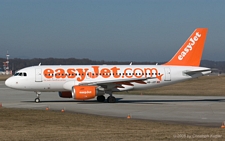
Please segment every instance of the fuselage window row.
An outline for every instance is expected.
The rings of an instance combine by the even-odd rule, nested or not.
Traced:
[[[117,75],[122,76],[120,75],[125,76],[123,75],[129,76],[134,75],[138,76],[139,74],[139,76],[143,75],[150,76],[156,75],[158,74],[156,73],[149,73],[143,74],[145,73],[118,73],[114,74],[113,72],[113,74],[109,73],[101,73],[103,74],[99,73],[100,74],[96,73],[96,74],[94,73],[90,74],[94,76],[95,74],[96,76],[101,75],[105,75],[109,76],[113,75],[114,77],[115,75],[119,76]],[[82,76],[85,74],[78,74],[80,73],[76,74],[78,73],[70,74],[62,74],[56,73],[58,74],[45,74],[45,76],[65,76],[63,75],[68,76],[72,76],[76,75],[74,76],[78,76],[82,75]],[[17,75],[22,76],[26,76],[26,73],[20,74],[22,73],[17,73],[19,74],[15,74],[15,76]],[[87,76],[89,76],[89,73],[87,73]],[[161,74],[159,73],[158,73],[159,76]]]

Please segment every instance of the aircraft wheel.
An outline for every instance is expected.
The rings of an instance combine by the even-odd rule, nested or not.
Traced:
[[[105,100],[105,96],[101,95],[102,96],[97,96],[97,101],[100,102],[104,102]]]
[[[107,102],[110,103],[115,103],[116,102],[116,98],[114,96],[110,96],[107,98]]]
[[[35,102],[38,103],[40,102],[40,99],[39,98],[35,98]]]

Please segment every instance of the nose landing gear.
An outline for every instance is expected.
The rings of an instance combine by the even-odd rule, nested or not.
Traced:
[[[37,97],[35,98],[35,102],[38,103],[40,102],[40,98],[41,92],[36,92]]]

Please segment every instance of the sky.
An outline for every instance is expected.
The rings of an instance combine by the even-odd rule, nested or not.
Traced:
[[[144,61],[157,62],[162,62],[169,61],[195,29],[199,27],[208,27],[208,33],[202,58],[206,60],[221,61],[225,61],[225,0],[0,0],[0,57],[4,58],[7,51],[9,52],[11,58],[47,58],[51,57],[56,58],[79,58],[77,59],[87,58],[92,60],[121,61],[135,61],[140,62]]]

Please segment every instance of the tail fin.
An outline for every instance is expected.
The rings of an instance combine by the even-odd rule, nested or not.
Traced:
[[[203,50],[204,48],[204,44],[205,42],[208,29],[206,28],[197,28],[186,41],[183,45],[173,57],[170,61],[164,64],[165,65],[170,65],[187,66],[199,66],[200,64],[201,59]]]

